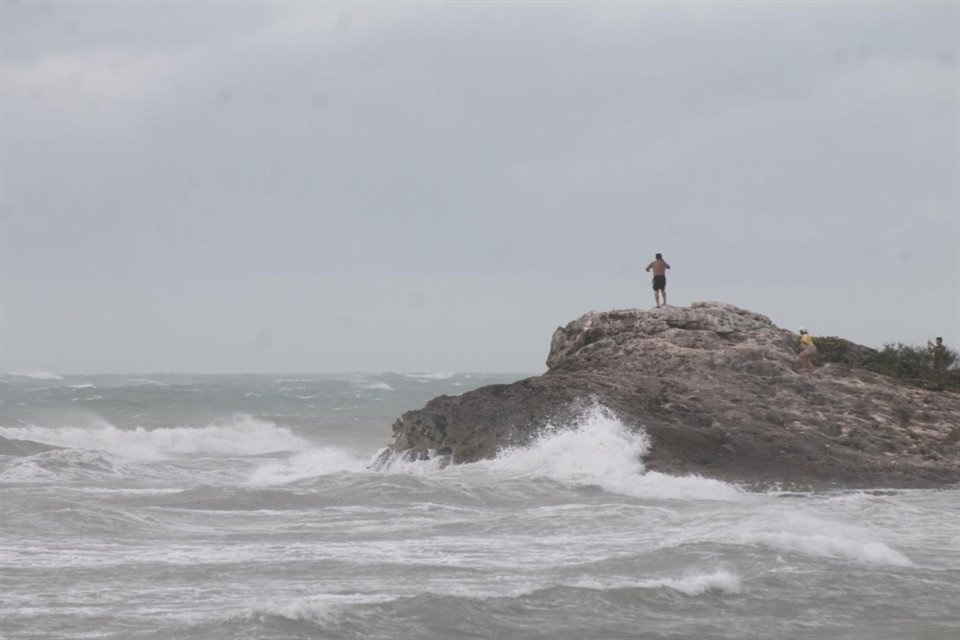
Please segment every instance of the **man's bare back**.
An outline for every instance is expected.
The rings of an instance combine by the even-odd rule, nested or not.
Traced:
[[[658,276],[665,276],[666,269],[670,268],[669,264],[661,258],[653,261],[647,266],[646,271],[653,271],[653,275]]]

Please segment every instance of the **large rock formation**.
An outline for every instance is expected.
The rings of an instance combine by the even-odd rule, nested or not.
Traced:
[[[441,396],[430,401],[424,408],[406,413],[393,426],[394,440],[389,453],[422,457],[438,455],[458,464],[495,456],[502,447],[528,444],[546,424],[564,424],[594,401],[612,410],[625,424],[645,430],[653,442],[645,462],[647,469],[676,474],[697,474],[752,485],[780,484],[809,487],[931,487],[960,482],[960,393],[926,391],[847,364],[825,364],[811,374],[797,373],[794,334],[774,325],[767,317],[726,304],[707,302],[681,307],[589,313],[554,332],[545,374],[510,384],[484,387],[458,396]]]

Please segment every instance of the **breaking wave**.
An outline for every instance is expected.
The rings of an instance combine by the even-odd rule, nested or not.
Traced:
[[[756,545],[787,552],[796,552],[811,556],[850,560],[864,564],[909,567],[915,565],[909,558],[880,541],[870,539],[865,532],[847,529],[839,531],[837,524],[819,521],[805,529],[797,524],[787,522],[790,529],[753,530],[741,533],[737,538],[738,543]]]
[[[707,573],[690,573],[678,578],[656,578],[628,581],[585,579],[578,582],[575,586],[582,588],[594,590],[603,590],[628,588],[651,589],[667,589],[679,592],[689,596],[696,596],[708,593],[725,593],[736,594],[741,592],[741,578],[737,575],[726,570],[718,570]]]
[[[127,465],[124,460],[103,451],[87,451],[63,449],[44,452],[28,457],[17,459],[0,471],[0,478],[4,482],[16,483],[37,482],[62,482],[91,481],[106,477],[117,477],[125,474]]]
[[[413,379],[430,380],[446,380],[455,376],[457,374],[450,372],[437,372],[433,373],[408,373],[400,374],[405,377]]]
[[[549,426],[532,446],[503,451],[497,459],[482,463],[490,468],[510,475],[541,476],[569,486],[595,486],[609,492],[640,498],[675,499],[739,500],[745,495],[737,487],[720,481],[696,476],[672,476],[646,470],[642,461],[652,445],[645,431],[627,426],[611,411],[600,405],[594,405],[584,411],[572,425]]]
[[[597,487],[609,492],[639,498],[668,499],[743,500],[747,494],[735,486],[721,481],[695,476],[674,476],[646,470],[642,461],[652,445],[643,429],[627,426],[611,411],[599,404],[586,409],[571,424],[547,426],[530,446],[505,449],[495,459],[446,468],[438,458],[425,461],[408,461],[401,454],[390,459],[383,465],[385,471],[416,474],[489,475],[496,481],[509,480],[548,479],[563,485],[576,488]]]
[[[367,461],[337,447],[326,447],[294,454],[285,460],[266,464],[255,471],[247,482],[250,486],[265,486],[289,483],[341,472],[363,472],[367,466]]]
[[[220,456],[246,456],[293,450],[302,450],[310,446],[307,441],[297,436],[288,428],[247,416],[237,416],[231,422],[200,427],[175,427],[151,429],[139,428],[127,430],[106,423],[90,428],[69,426],[57,427],[0,427],[0,435],[17,440],[25,440],[74,449],[105,451],[122,458],[147,461],[199,455]]]
[[[393,391],[394,389],[391,385],[385,382],[380,381],[376,382],[372,382],[364,384],[361,388],[367,390],[372,390]]]

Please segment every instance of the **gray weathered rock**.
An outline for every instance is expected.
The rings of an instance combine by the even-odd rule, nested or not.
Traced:
[[[438,396],[421,409],[405,413],[393,426],[394,441],[387,453],[419,456],[441,455],[458,464],[493,457],[502,447],[528,444],[546,423],[561,424],[575,417],[592,400],[610,408],[628,426],[645,429],[653,443],[645,463],[648,469],[677,474],[691,473],[754,485],[780,483],[812,487],[840,486],[934,487],[960,482],[960,393],[926,391],[901,384],[892,379],[844,364],[828,364],[807,375],[797,374],[792,332],[779,328],[764,316],[723,303],[705,302],[683,307],[589,313],[553,333],[546,374],[507,385],[493,385],[457,396]]]

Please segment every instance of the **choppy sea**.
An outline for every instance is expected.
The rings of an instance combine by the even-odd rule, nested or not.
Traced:
[[[444,374],[58,376],[39,372],[0,377],[0,436],[29,443],[0,454],[0,637],[7,639],[250,639],[667,638],[960,639],[960,489],[758,493],[702,477],[674,477],[644,470],[643,454],[657,444],[598,406],[571,424],[546,425],[541,439],[528,448],[504,451],[495,460],[443,468],[431,462],[374,463],[396,417],[435,396],[518,379],[520,375]],[[64,448],[34,453],[29,442]]]

